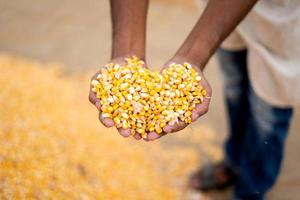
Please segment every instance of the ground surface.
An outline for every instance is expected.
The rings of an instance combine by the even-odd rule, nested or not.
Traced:
[[[15,0],[10,1],[0,0],[0,46],[0,51],[33,58],[44,61],[56,61],[66,64],[66,70],[76,73],[81,73],[91,70],[96,70],[98,65],[107,61],[110,53],[110,30],[108,1],[100,0],[51,0],[46,1],[32,0],[25,1]],[[198,16],[199,12],[192,1],[179,0],[175,1],[168,0],[160,1],[152,1],[149,14],[147,59],[150,66],[157,66],[161,65],[172,56],[192,27]],[[300,166],[299,154],[300,134],[300,114],[298,109],[295,113],[289,137],[287,141],[286,154],[282,173],[277,184],[269,195],[269,199],[282,200],[292,200],[299,193],[300,185],[300,174],[298,170]],[[226,135],[226,126],[224,108],[222,101],[222,86],[216,61],[212,58],[205,73],[212,86],[214,93],[210,112],[187,131],[194,134],[200,132],[197,127],[202,125],[211,130],[213,136],[209,142],[219,145],[219,150]],[[201,163],[213,160],[219,157],[215,149],[211,154],[194,144],[196,149],[199,153]],[[169,137],[163,140],[164,145],[193,145],[189,142]],[[225,199],[228,192],[207,194],[213,199]],[[158,66],[153,68],[153,70],[159,70]]]

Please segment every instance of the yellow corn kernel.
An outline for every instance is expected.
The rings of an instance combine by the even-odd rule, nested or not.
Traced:
[[[160,126],[156,126],[158,127],[155,127],[155,131],[159,134],[162,133],[162,128]]]
[[[165,126],[166,126],[166,122],[162,121],[164,122],[160,122],[159,126],[162,128]]]
[[[131,134],[132,136],[135,135],[136,131],[134,129],[130,129]]]
[[[145,133],[141,134],[141,135],[143,139],[147,139],[147,135],[148,134]]]
[[[128,119],[129,117],[127,113],[122,113],[122,115],[121,115],[124,119]]]
[[[190,124],[192,122],[191,117],[186,118],[185,121],[184,119],[185,123]]]
[[[109,113],[103,113],[101,114],[103,118],[111,118],[113,116]]]
[[[99,83],[100,85],[99,81],[96,80],[92,80],[91,83],[92,86],[97,86]]]
[[[150,107],[149,106],[147,103],[144,107],[144,110],[147,111],[148,111]]]
[[[119,117],[115,117],[113,120],[115,124],[120,124],[121,122],[120,118]]]
[[[196,76],[195,79],[196,81],[200,81],[202,79],[201,76]]]
[[[189,106],[188,109],[188,110],[192,111],[195,107],[194,103],[193,105]]]
[[[146,131],[142,128],[137,128],[137,132],[143,135],[145,132]]]
[[[154,125],[153,127],[149,127],[148,131],[149,129],[149,132],[153,132],[155,129]]]
[[[122,122],[122,128],[125,129],[129,128],[128,122],[125,120]]]
[[[192,112],[191,111],[187,111],[184,115],[187,117],[191,116],[192,114]]]

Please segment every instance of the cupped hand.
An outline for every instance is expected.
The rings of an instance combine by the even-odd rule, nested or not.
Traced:
[[[99,119],[102,124],[107,127],[111,127],[115,126],[115,125],[114,121],[110,118],[104,117],[102,114],[100,99],[97,98],[95,93],[92,90],[92,86],[90,86],[89,93],[89,101],[98,109],[99,113]],[[125,64],[126,61],[125,60],[128,56],[124,57],[120,57],[112,59],[109,63],[119,64],[121,65]],[[130,129],[128,129],[118,128],[118,133],[124,137],[128,137],[132,134],[131,133]],[[100,68],[97,73],[92,76],[91,81],[94,80],[96,80],[97,77],[100,73]],[[139,140],[142,138],[140,134],[136,133],[134,136],[135,139]],[[145,63],[145,68],[147,68],[147,66]]]
[[[192,111],[192,117],[191,115],[192,122],[196,121],[197,119],[208,112],[209,108],[209,106],[212,94],[212,90],[210,85],[209,83],[202,72],[199,66],[190,63],[193,67],[198,73],[201,78],[200,83],[202,86],[206,91],[206,95],[205,95],[202,103],[196,105],[196,106]],[[185,128],[188,124],[180,120],[179,121],[179,122],[173,125],[168,125],[168,124],[164,127],[163,128],[163,133],[159,134],[152,132],[148,134],[148,140],[155,140],[169,133],[173,133],[181,130]],[[183,64],[185,62],[189,62],[183,58],[178,58],[174,57],[174,58],[170,60],[166,63],[162,69],[163,70],[167,68],[168,68],[171,63]]]

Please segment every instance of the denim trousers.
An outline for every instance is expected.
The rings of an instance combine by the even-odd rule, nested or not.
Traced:
[[[224,81],[224,88],[225,102],[227,109],[229,129],[229,136],[225,144],[225,160],[238,174],[234,187],[234,199],[257,200],[265,199],[265,194],[274,184],[279,174],[282,161],[284,154],[284,146],[290,123],[293,111],[293,108],[280,108],[269,104],[256,95],[251,86],[247,71],[247,50],[235,51],[230,51],[219,48],[217,55],[222,74]]]

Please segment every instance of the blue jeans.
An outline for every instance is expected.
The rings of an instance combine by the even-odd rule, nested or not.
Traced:
[[[225,159],[233,169],[238,170],[238,176],[235,183],[235,199],[260,200],[265,198],[265,194],[274,184],[279,174],[284,152],[284,145],[293,111],[292,108],[279,108],[271,105],[257,96],[251,87],[248,76],[247,69],[247,50],[237,51],[231,51],[220,49],[217,54],[224,80],[225,86],[224,90],[229,122],[229,129],[230,133],[225,145],[226,158]]]

